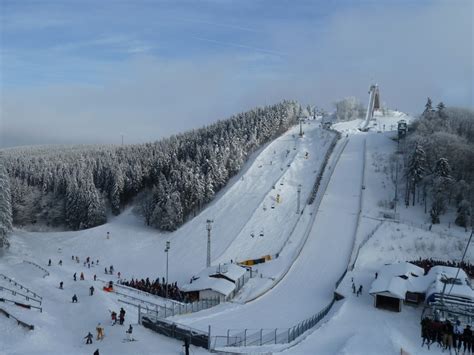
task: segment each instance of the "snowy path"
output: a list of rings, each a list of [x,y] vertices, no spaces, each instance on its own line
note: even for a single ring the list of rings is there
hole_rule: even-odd
[[[206,329],[210,323],[214,334],[222,334],[231,324],[233,328],[282,328],[291,326],[317,312],[331,301],[335,283],[347,266],[353,243],[354,230],[356,226],[362,180],[363,147],[364,135],[357,135],[351,137],[336,167],[320,207],[308,239],[304,248],[286,276],[277,286],[262,297],[245,305],[227,304],[186,317],[177,317],[179,321],[200,329]]]

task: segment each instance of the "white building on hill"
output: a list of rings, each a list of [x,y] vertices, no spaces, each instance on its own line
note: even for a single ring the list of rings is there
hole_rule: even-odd
[[[216,266],[212,266],[205,269],[191,279],[190,283],[181,286],[180,289],[187,294],[190,299],[197,299],[201,300],[208,299],[214,299],[218,298],[221,301],[225,301],[231,299],[246,282],[246,269],[233,263]]]
[[[426,280],[423,281],[424,269],[407,262],[401,263],[389,264],[382,267],[378,273],[378,277],[373,282],[369,293],[374,296],[374,307],[387,309],[400,312],[403,301],[418,303],[422,297],[421,295],[427,288]]]
[[[464,271],[454,267],[438,266],[432,267],[427,275],[424,275],[424,269],[407,262],[384,265],[378,273],[378,278],[374,280],[369,293],[374,296],[374,303],[375,307],[400,312],[403,303],[411,303],[418,304],[426,299],[428,304],[445,304],[474,307],[474,291],[470,284],[469,279]]]

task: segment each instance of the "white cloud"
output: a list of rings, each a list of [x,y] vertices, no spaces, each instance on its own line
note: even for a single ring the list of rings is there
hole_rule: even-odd
[[[357,96],[365,101],[368,87],[372,81],[377,81],[381,88],[382,99],[390,106],[411,112],[421,110],[428,95],[436,101],[443,100],[448,105],[474,106],[473,81],[472,3],[468,1],[434,1],[423,5],[403,7],[393,3],[364,3],[357,10],[353,7],[337,12],[328,20],[313,27],[307,23],[273,23],[267,20],[262,27],[268,35],[265,41],[256,45],[238,41],[240,46],[217,55],[212,52],[172,60],[145,55],[150,49],[148,43],[138,42],[123,46],[135,54],[128,61],[100,65],[103,80],[96,86],[67,85],[3,91],[1,114],[3,122],[0,145],[32,143],[92,143],[120,143],[120,134],[125,133],[127,142],[149,141],[174,133],[206,124],[257,105],[269,104],[285,98],[330,107],[331,103],[344,96]],[[209,38],[217,43],[222,40]]]

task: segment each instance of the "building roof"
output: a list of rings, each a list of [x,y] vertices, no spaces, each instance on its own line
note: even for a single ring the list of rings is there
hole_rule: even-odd
[[[474,290],[470,287],[466,273],[461,269],[457,277],[458,268],[442,266],[436,266],[432,267],[427,275],[424,275],[424,270],[410,263],[405,262],[385,265],[379,272],[378,278],[373,282],[369,294],[381,294],[405,300],[406,292],[426,293],[427,298],[436,293],[449,292],[451,296],[463,297],[474,301]],[[456,279],[457,281],[446,282],[447,279]]]
[[[215,278],[204,276],[205,277],[200,277],[196,279],[191,283],[182,286],[180,289],[185,292],[201,291],[206,290],[211,290],[219,293],[227,297],[235,288],[235,284],[232,282],[225,279],[219,278]]]
[[[214,272],[209,274],[210,275],[220,275],[225,277],[235,282],[246,273],[246,269],[238,265],[232,263],[230,264],[226,264],[220,265],[217,267],[212,267]]]
[[[426,276],[430,281],[430,286],[426,292],[428,298],[435,293],[443,293],[443,291],[451,296],[462,297],[474,301],[474,291],[469,284],[467,275],[461,268],[458,273],[458,268],[443,266],[436,266],[431,268],[427,276]]]
[[[427,287],[426,281],[423,277],[424,273],[423,269],[417,266],[407,262],[402,262],[400,263],[384,265],[378,273],[378,277],[374,281],[369,292],[371,294],[382,294],[394,297],[394,298],[405,299],[406,292],[424,292]]]
[[[202,270],[201,272],[193,277],[190,283],[180,286],[180,289],[185,292],[189,292],[207,290],[213,290],[223,295],[227,296],[234,290],[236,286],[235,282],[246,272],[246,269],[233,263],[229,264],[224,264],[217,266],[211,266]]]

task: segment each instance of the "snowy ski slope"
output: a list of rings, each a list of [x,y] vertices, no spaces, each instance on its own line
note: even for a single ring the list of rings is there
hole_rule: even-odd
[[[213,309],[204,311],[188,316],[174,317],[179,321],[195,328],[206,329],[210,323],[215,335],[224,335],[230,324],[232,328],[283,328],[292,326],[310,315],[318,312],[331,301],[335,283],[347,266],[352,247],[362,184],[363,146],[364,136],[360,135],[351,137],[336,166],[317,214],[308,239],[301,253],[284,279],[265,295],[248,304],[222,304]]]
[[[6,304],[0,306],[26,322],[34,324],[36,330],[29,332],[17,326],[13,320],[0,316],[1,354],[90,354],[98,347],[102,354],[178,354],[182,348],[180,342],[135,325],[137,342],[123,343],[125,327],[111,326],[109,310],[117,310],[123,305],[127,312],[126,325],[137,322],[137,309],[118,302],[118,297],[101,291],[102,282],[90,280],[95,272],[104,281],[112,278],[103,274],[103,266],[112,264],[125,278],[164,276],[165,266],[164,244],[171,240],[170,263],[170,281],[186,282],[205,266],[206,234],[205,219],[214,219],[212,257],[213,264],[271,254],[283,248],[278,259],[257,266],[262,278],[251,279],[234,301],[190,315],[174,317],[175,321],[205,330],[211,325],[213,335],[225,335],[227,329],[285,328],[293,325],[322,309],[332,298],[335,283],[347,266],[355,238],[360,241],[378,221],[372,220],[379,212],[378,201],[387,192],[378,167],[381,151],[390,152],[393,142],[384,135],[373,132],[362,133],[357,130],[359,120],[334,125],[343,133],[343,138],[336,147],[323,177],[320,190],[323,194],[310,206],[304,204],[331,138],[331,133],[319,130],[314,122],[305,126],[305,138],[298,138],[297,126],[255,154],[245,167],[204,211],[174,233],[161,233],[146,227],[128,210],[105,225],[87,231],[52,233],[30,233],[17,230],[12,237],[12,247],[2,257],[0,272],[13,278],[43,296],[43,313]],[[348,298],[335,306],[322,323],[289,346],[269,346],[261,351],[280,351],[285,349],[288,354],[338,353],[383,354],[399,353],[400,344],[415,352],[419,349],[418,343],[417,310],[408,310],[403,320],[374,309],[369,295],[353,299],[349,292],[351,276],[367,290],[375,269],[372,259],[383,262],[385,253],[376,239],[361,250],[362,264],[346,276],[339,288]],[[98,322],[105,324],[106,339],[87,347],[81,338],[94,329]],[[400,118],[408,118],[400,112],[390,112],[388,117],[376,117],[377,127],[393,127]],[[88,256],[100,259],[100,267],[85,268],[71,260],[71,255]],[[305,208],[300,216],[296,214],[296,185],[303,184],[301,202]],[[33,261],[48,269],[50,275],[45,277],[43,272],[32,265],[23,263],[24,259]],[[74,282],[71,274],[85,272],[86,280]],[[71,304],[71,298],[74,293],[79,296],[79,304]],[[88,289],[93,284],[97,294],[88,297]],[[161,303],[159,299],[141,295],[144,300]],[[194,354],[205,353],[204,349],[191,347]],[[58,290],[60,280],[65,281],[65,290]],[[364,344],[368,338],[376,339],[368,347]],[[364,164],[365,178],[366,189],[362,190]],[[53,260],[53,266],[46,267],[48,257]],[[355,234],[357,222],[361,222],[357,238]],[[370,150],[364,155],[365,140]],[[111,231],[111,240],[106,239],[106,231]],[[374,238],[387,238],[379,232]],[[275,203],[277,192],[282,203]],[[372,251],[380,247],[376,258]],[[59,259],[63,260],[63,266],[56,265]],[[360,206],[363,210],[359,221]]]
[[[127,322],[137,323],[137,310],[119,303],[117,297],[101,290],[103,282],[91,280],[94,274],[105,280],[117,278],[103,274],[104,267],[111,265],[125,278],[138,277],[161,277],[165,275],[165,258],[164,247],[167,240],[171,240],[169,281],[187,282],[191,276],[205,267],[206,255],[206,237],[205,220],[214,219],[213,230],[212,261],[227,261],[231,258],[247,258],[275,252],[288,242],[289,234],[299,217],[296,213],[296,185],[302,184],[302,207],[310,192],[322,160],[334,134],[320,129],[316,123],[305,124],[305,137],[298,138],[298,127],[293,128],[258,152],[246,165],[240,175],[235,177],[225,189],[207,208],[177,231],[172,233],[161,233],[145,226],[129,209],[105,225],[78,232],[35,233],[18,230],[11,237],[12,247],[3,254],[0,272],[14,278],[42,295],[44,299],[42,313],[5,305],[14,315],[27,322],[35,325],[35,330],[28,333],[16,326],[11,329],[13,321],[0,316],[0,330],[8,329],[11,334],[7,341],[0,344],[0,351],[12,354],[38,354],[90,353],[92,348],[85,346],[81,339],[89,331],[93,332],[98,322],[106,325],[106,338],[100,345],[101,350],[118,353],[118,349],[133,346],[136,353],[154,353],[154,349],[160,348],[164,354],[181,347],[177,341],[160,336],[138,326],[137,331],[141,341],[134,344],[121,344],[124,330],[109,325],[110,310],[118,310],[122,305],[127,311]],[[70,260],[72,255],[77,255],[83,260],[86,256],[100,260],[100,264],[89,269]],[[33,261],[50,270],[50,276],[43,278],[38,269],[31,265],[23,263],[24,259]],[[270,274],[251,285],[256,288],[271,283]],[[87,280],[74,282],[72,274],[83,271]],[[262,228],[265,236],[252,240],[248,231],[259,233]],[[78,294],[79,304],[71,304],[72,294]],[[92,297],[88,295],[91,284],[96,288],[96,294]],[[60,281],[64,281],[64,291],[58,288]],[[281,198],[280,204],[275,201],[277,192]],[[47,267],[49,257],[53,262],[53,266]],[[253,246],[246,249],[242,247],[248,243]],[[111,238],[106,238],[106,231],[110,232]],[[59,259],[63,260],[63,266],[58,265]],[[293,262],[288,257],[285,262]]]

